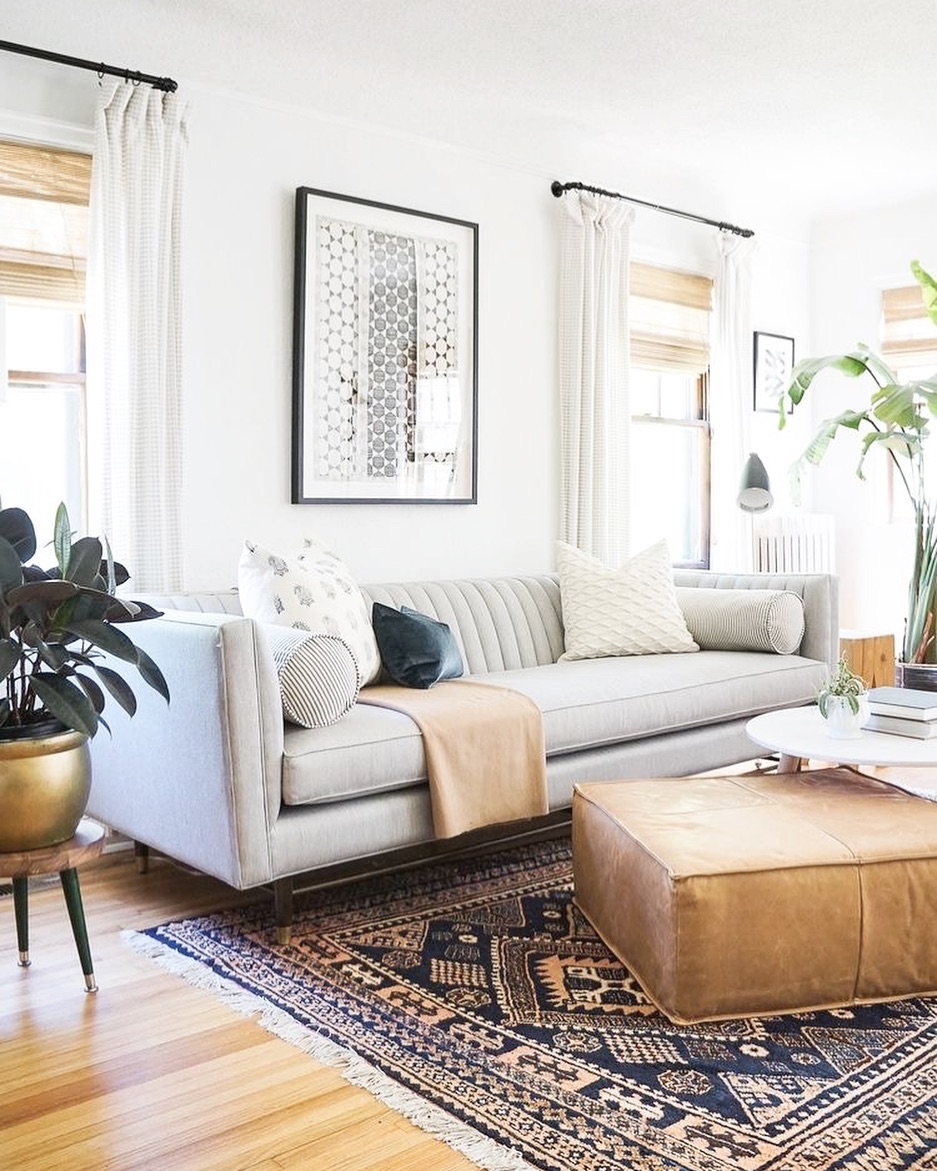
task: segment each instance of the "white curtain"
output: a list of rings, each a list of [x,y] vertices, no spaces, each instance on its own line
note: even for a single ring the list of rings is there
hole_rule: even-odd
[[[630,228],[635,208],[621,200],[570,190],[560,198],[564,209],[561,237],[558,328],[561,411],[561,539],[616,568],[628,551],[629,484],[627,472],[629,437],[628,369],[629,365],[628,286]]]
[[[713,291],[710,367],[711,482],[711,568],[724,571],[744,572],[752,568],[751,515],[741,511],[736,504],[740,479],[750,448],[751,418],[753,407],[753,374],[751,308],[752,261],[755,248],[755,240],[721,230],[717,237],[717,260]]]
[[[181,315],[180,260],[182,169],[187,136],[185,105],[177,95],[118,81],[101,87],[96,114],[91,185],[87,309],[89,531],[106,535],[117,559],[129,568],[134,591],[171,591],[181,589]]]

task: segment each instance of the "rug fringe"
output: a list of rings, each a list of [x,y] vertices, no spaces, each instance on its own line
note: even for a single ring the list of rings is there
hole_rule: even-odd
[[[481,1135],[472,1128],[398,1083],[355,1053],[295,1021],[289,1014],[272,1006],[262,998],[213,971],[197,960],[183,955],[170,946],[139,932],[126,930],[121,933],[122,940],[134,950],[195,987],[211,992],[240,1015],[254,1018],[262,1028],[313,1057],[316,1061],[335,1069],[346,1081],[363,1089],[425,1132],[444,1142],[485,1171],[537,1171],[524,1158],[494,1140]]]

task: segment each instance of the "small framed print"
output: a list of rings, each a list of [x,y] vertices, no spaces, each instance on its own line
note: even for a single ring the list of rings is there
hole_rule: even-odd
[[[789,384],[794,366],[795,343],[792,337],[763,332],[754,332],[754,411],[778,412],[781,396]],[[786,409],[790,410],[789,402]]]
[[[292,503],[476,503],[477,407],[478,224],[302,186],[296,193]]]

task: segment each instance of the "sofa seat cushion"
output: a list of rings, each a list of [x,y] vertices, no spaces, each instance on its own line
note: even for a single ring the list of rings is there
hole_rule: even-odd
[[[501,686],[516,688],[534,700],[543,711],[547,757],[724,721],[744,718],[781,707],[796,706],[813,701],[827,674],[825,665],[797,656],[780,657],[771,653],[703,651],[684,654],[633,656],[557,663],[533,669],[494,673],[479,678]]]
[[[780,657],[769,653],[703,651],[685,654],[634,656],[554,663],[536,667],[472,676],[473,680],[513,688],[533,699],[543,712],[547,758],[692,727],[744,718],[761,712],[811,702],[826,674],[825,665],[797,656]],[[282,783],[283,800],[289,806],[322,803],[425,784],[426,772],[421,736],[414,722],[400,713],[359,703],[339,722],[325,729],[286,728]]]
[[[324,803],[426,784],[426,769],[421,736],[417,726],[406,714],[358,702],[340,721],[326,728],[307,729],[286,725],[282,771],[282,798],[287,806]]]

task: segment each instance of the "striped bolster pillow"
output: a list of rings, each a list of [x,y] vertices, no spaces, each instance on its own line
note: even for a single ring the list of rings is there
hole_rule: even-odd
[[[268,624],[263,625],[276,664],[284,716],[292,723],[308,728],[324,727],[336,722],[350,710],[356,702],[360,685],[359,671],[355,657],[347,643],[336,635],[316,633]]]
[[[677,587],[676,594],[690,633],[702,650],[741,650],[793,654],[799,649],[805,630],[803,599],[795,592],[778,590]]]

